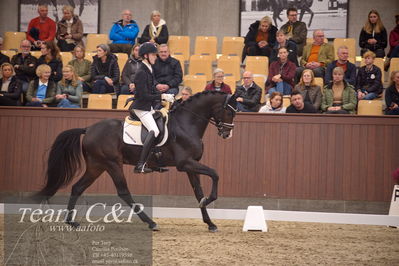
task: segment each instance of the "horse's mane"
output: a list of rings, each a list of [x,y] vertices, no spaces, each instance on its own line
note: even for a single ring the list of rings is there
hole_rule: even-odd
[[[205,95],[226,95],[226,93],[225,92],[217,91],[208,90],[200,92],[199,92],[195,94],[190,97],[185,101],[181,103],[175,108],[172,110],[171,111],[171,112],[175,112],[175,111],[180,109],[185,106],[190,104],[191,102],[195,101],[199,98],[203,97]]]

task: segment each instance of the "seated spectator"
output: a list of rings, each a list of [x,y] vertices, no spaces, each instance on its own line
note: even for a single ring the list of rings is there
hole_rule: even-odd
[[[307,36],[307,28],[305,23],[297,20],[298,10],[292,7],[287,9],[287,15],[288,19],[287,23],[282,26],[281,30],[288,35],[288,40],[294,41],[297,45],[297,52],[298,56],[302,56],[303,49],[306,44]]]
[[[369,50],[375,53],[377,57],[383,58],[386,55],[384,50],[387,46],[387,33],[385,28],[381,20],[379,13],[375,10],[371,10],[368,15],[368,18],[360,33],[359,41],[359,45],[361,48],[361,55],[363,56],[364,53]]]
[[[209,90],[220,91],[230,94],[233,94],[229,85],[224,83],[223,81],[224,79],[224,72],[222,69],[218,68],[216,68],[213,73],[214,80],[210,83],[206,85],[205,90]]]
[[[56,24],[53,20],[48,17],[48,5],[39,5],[38,10],[39,16],[31,20],[29,23],[27,31],[27,38],[33,45],[31,50],[40,50],[42,42],[54,41],[55,36],[56,32]]]
[[[122,72],[122,80],[123,84],[121,88],[121,94],[135,94],[135,86],[134,81],[135,75],[139,67],[141,60],[139,56],[139,44],[135,44],[132,50],[128,60],[125,65]]]
[[[0,66],[4,63],[10,63],[10,58],[6,55],[2,54],[1,51],[3,47],[3,39],[4,38],[0,37]]]
[[[139,32],[139,28],[136,22],[132,19],[132,15],[131,11],[126,9],[122,11],[122,19],[114,23],[110,31],[109,38],[113,41],[110,47],[112,53],[125,53],[130,54],[131,49],[135,42]]]
[[[100,94],[117,92],[115,93],[119,94],[119,84],[120,72],[116,56],[110,52],[110,47],[106,44],[101,44],[97,46],[97,55],[93,56],[93,61],[90,72],[91,74],[91,78],[93,82],[92,93]]]
[[[171,110],[172,110],[176,109],[178,105],[179,105],[190,98],[192,95],[192,89],[189,87],[184,87],[181,91],[181,97],[175,101],[170,109]]]
[[[249,28],[249,31],[246,36],[244,41],[245,45],[243,52],[243,61],[246,55],[251,56],[265,56],[269,57],[271,55],[272,49],[276,42],[276,36],[277,28],[272,25],[272,21],[270,17],[266,16],[259,21],[252,23]]]
[[[297,67],[298,65],[297,52],[297,45],[292,41],[288,40],[285,34],[282,30],[278,30],[280,31],[277,31],[276,36],[277,41],[273,48],[272,53],[270,57],[270,62],[268,63],[271,63],[278,60],[278,51],[280,47],[286,47],[288,52],[288,60],[292,61]]]
[[[167,44],[169,36],[168,29],[166,23],[162,18],[161,20],[161,15],[159,11],[156,10],[152,11],[152,12],[150,17],[151,23],[147,25],[146,26],[144,30],[140,39],[140,44],[147,42],[150,42],[159,44]]]
[[[1,74],[2,78],[0,80],[0,106],[15,106],[20,105],[20,96],[22,91],[21,87],[21,83],[17,79],[12,64],[8,63],[3,63],[1,66]]]
[[[313,106],[313,105],[306,102],[307,103],[305,103],[301,93],[299,91],[295,91],[295,89],[291,94],[291,104],[287,107],[286,112],[287,113],[315,113],[317,112]]]
[[[387,71],[390,65],[390,62],[391,58],[398,57],[399,57],[399,14],[395,15],[396,26],[395,27],[390,33],[389,38],[390,50],[388,54],[388,58],[385,59],[384,69]]]
[[[237,98],[236,97],[237,105],[237,110],[240,112],[258,112],[260,105],[261,92],[262,90],[253,80],[253,74],[249,71],[245,71],[243,74],[243,85],[237,87],[235,94]]]
[[[81,21],[77,15],[74,15],[74,8],[71,6],[65,6],[62,8],[63,12],[63,16],[62,20],[57,23],[57,30],[56,37],[58,41],[57,44],[61,51],[73,51],[73,50],[77,44],[83,45],[82,39],[83,37],[83,25]]]
[[[259,111],[259,113],[285,113],[286,111],[286,107],[283,106],[283,94],[277,91],[271,93],[269,101],[267,101],[266,105],[262,106]]]
[[[336,60],[327,65],[327,67],[324,79],[325,84],[327,84],[331,82],[332,78],[332,72],[335,67],[342,67],[345,73],[344,80],[350,84],[350,85],[355,86],[356,84],[356,66],[350,62],[348,60],[349,55],[349,51],[348,47],[344,46],[340,46],[337,50],[337,52],[338,60]]]
[[[179,92],[179,85],[182,81],[182,69],[179,61],[176,59],[170,56],[170,52],[168,47],[165,43],[158,46],[158,57],[155,62],[153,66],[153,71],[156,82],[156,89],[162,93],[177,95]]]
[[[85,58],[85,50],[84,46],[80,46],[79,44],[75,46],[73,53],[75,58],[69,62],[67,63],[72,66],[73,66],[78,79],[79,80],[80,80],[82,84],[83,90],[89,92],[91,91],[91,87],[90,83],[91,79],[90,70],[92,62],[86,59]]]
[[[51,73],[51,67],[45,64],[37,66],[36,73],[38,78],[30,82],[26,97],[27,102],[25,106],[38,107],[48,107],[54,104],[55,97],[56,91],[56,83],[50,79]]]
[[[40,56],[37,63],[38,65],[45,64],[49,65],[51,68],[51,74],[50,79],[57,83],[57,82],[61,80],[62,76],[62,69],[63,65],[59,49],[55,44],[53,41],[45,41],[47,42],[42,42],[41,49],[42,56]]]
[[[388,115],[399,115],[399,71],[397,70],[396,70],[391,73],[391,82],[390,86],[386,89],[385,94],[385,100],[387,108],[386,107],[385,114]]]
[[[322,103],[321,108],[325,113],[330,114],[354,114],[357,102],[353,86],[348,83],[344,80],[344,70],[340,67],[336,67],[333,71],[333,81],[324,87],[324,94],[322,98]]]
[[[324,43],[324,38],[325,36],[323,30],[315,30],[313,33],[313,39],[314,39],[313,43],[305,46],[303,51],[303,55],[300,62],[300,67],[298,67],[296,75],[296,83],[298,83],[301,74],[304,69],[309,69],[313,70],[315,77],[320,77],[324,78],[325,74],[325,67],[334,60],[334,49],[332,45]]]
[[[294,79],[295,75],[296,67],[294,63],[288,60],[288,51],[286,47],[281,47],[278,51],[279,60],[274,62],[270,65],[269,70],[268,78],[266,84],[266,91],[270,94],[276,91],[278,91],[284,95],[289,95],[291,92],[294,85]]]
[[[57,85],[57,90],[55,98],[58,103],[57,107],[66,108],[78,108],[81,106],[82,92],[82,82],[78,79],[73,67],[73,66],[69,65],[63,66],[63,77],[61,81]]]
[[[31,42],[28,40],[22,40],[20,46],[21,53],[16,54],[12,58],[11,63],[14,67],[16,74],[16,78],[21,82],[22,86],[22,92],[26,93],[30,81],[36,78],[36,74],[35,72],[37,65],[37,58],[30,54],[31,46]]]
[[[365,62],[365,66],[361,67],[358,72],[357,77],[356,88],[358,100],[372,100],[379,96],[383,90],[382,80],[381,82],[382,73],[380,68],[373,64],[376,56],[373,52],[369,51],[365,53],[364,52],[363,57]]]
[[[320,86],[316,85],[313,71],[309,69],[307,69],[302,72],[302,75],[299,83],[295,86],[295,90],[299,91],[301,94],[304,100],[304,102],[313,105],[314,109],[318,112],[319,112],[321,103],[322,95],[321,89]]]

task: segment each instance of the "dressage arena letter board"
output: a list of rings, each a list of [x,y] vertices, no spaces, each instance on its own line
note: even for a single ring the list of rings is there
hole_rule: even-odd
[[[399,216],[399,185],[395,185],[393,190],[391,202],[390,206],[389,215],[394,215]]]

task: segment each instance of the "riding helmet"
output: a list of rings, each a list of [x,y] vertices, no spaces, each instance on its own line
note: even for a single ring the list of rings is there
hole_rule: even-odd
[[[146,42],[146,43],[141,44],[139,48],[139,56],[142,57],[146,54],[152,53],[156,53],[158,52],[157,48],[155,44],[150,42]]]

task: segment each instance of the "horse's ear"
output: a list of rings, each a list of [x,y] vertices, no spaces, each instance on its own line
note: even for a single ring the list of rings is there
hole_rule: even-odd
[[[236,109],[237,103],[236,98],[237,100],[237,98],[236,94],[232,94],[234,95],[228,95],[227,98],[228,96],[227,100],[227,104],[231,106],[235,109]]]

